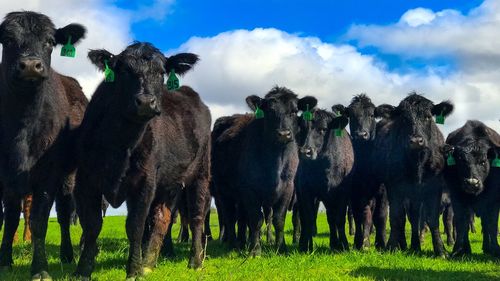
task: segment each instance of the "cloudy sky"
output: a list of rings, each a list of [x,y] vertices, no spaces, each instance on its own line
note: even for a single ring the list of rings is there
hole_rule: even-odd
[[[435,102],[450,99],[456,104],[456,111],[442,128],[445,133],[461,125],[468,119],[481,119],[500,132],[500,35],[500,0],[459,0],[377,1],[363,0],[341,1],[269,0],[211,1],[161,0],[138,1],[114,0],[19,0],[1,4],[0,17],[10,11],[23,9],[42,12],[50,16],[58,27],[74,22],[83,23],[88,29],[88,36],[77,48],[77,58],[73,59],[58,57],[58,48],[53,54],[54,69],[77,78],[83,86],[86,95],[90,97],[103,75],[85,59],[89,48],[105,48],[116,54],[134,40],[151,42],[168,54],[187,51],[199,54],[202,60],[194,70],[181,79],[181,83],[193,86],[211,107],[213,117],[247,111],[243,98],[251,94],[263,95],[274,85],[287,86],[300,95],[313,95],[318,97],[320,107],[328,108],[335,103],[347,103],[355,94],[366,92],[377,103],[398,103],[410,90],[422,93]]]

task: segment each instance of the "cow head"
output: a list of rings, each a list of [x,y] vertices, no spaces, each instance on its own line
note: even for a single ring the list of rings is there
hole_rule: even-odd
[[[432,145],[431,141],[437,137],[435,135],[438,130],[434,121],[434,116],[439,115],[446,117],[453,111],[453,104],[447,100],[434,106],[433,102],[422,96],[415,93],[413,93],[401,101],[397,107],[392,109],[387,107],[382,109],[380,114],[384,115],[388,118],[398,121],[399,133],[402,141],[412,150],[420,150],[428,148]]]
[[[263,125],[264,134],[276,140],[277,143],[285,144],[294,141],[298,126],[297,125],[298,101],[297,95],[290,90],[284,87],[280,87],[276,86],[262,98],[255,95],[249,96],[246,99],[246,103],[252,111],[262,110],[263,114],[262,118],[256,118],[255,122],[259,122]]]
[[[456,145],[446,144],[440,149],[446,158],[454,158],[454,163],[448,166],[448,169],[455,169],[456,172],[453,175],[458,184],[458,186],[463,192],[475,195],[480,194],[484,189],[486,179],[490,172],[492,161],[500,156],[500,143],[495,142],[490,136],[492,130],[484,126],[473,128],[474,137],[470,135]]]
[[[387,105],[383,105],[379,107],[375,107],[370,98],[365,94],[361,94],[354,97],[348,107],[344,107],[342,104],[333,105],[332,110],[338,114],[345,116],[349,118],[349,124],[351,135],[354,141],[363,141],[374,140],[376,129],[376,118],[385,118],[383,109],[386,109]]]
[[[37,85],[48,77],[51,64],[51,54],[55,46],[59,44],[66,44],[71,36],[71,43],[74,44],[84,37],[86,31],[84,27],[78,24],[70,24],[62,28],[56,29],[50,18],[45,15],[34,12],[25,11],[21,12],[13,12],[8,14],[0,25],[0,42],[3,46],[2,59],[2,67],[7,79],[11,83],[18,83],[32,85]]]
[[[114,72],[114,81],[101,83],[101,87],[106,87],[106,91],[112,92],[117,103],[117,107],[126,118],[138,121],[147,121],[161,113],[161,96],[164,86],[164,75],[169,71],[173,69],[177,74],[181,75],[188,71],[198,60],[198,55],[187,53],[178,54],[167,58],[162,52],[149,43],[136,42],[129,46],[119,54],[115,55],[105,50],[91,50],[88,55],[89,59],[100,69],[104,71],[108,68]]]
[[[316,160],[319,154],[330,137],[333,137],[334,131],[339,129],[344,130],[348,123],[348,118],[344,115],[337,115],[338,113],[335,106],[333,107],[334,113],[323,110],[314,110],[314,116],[313,120],[308,120],[300,119],[299,146],[299,151],[301,159]],[[299,109],[303,110],[305,109],[301,108]]]

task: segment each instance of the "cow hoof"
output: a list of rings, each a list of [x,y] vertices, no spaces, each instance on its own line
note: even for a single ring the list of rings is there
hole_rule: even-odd
[[[46,271],[42,271],[42,272],[36,274],[32,276],[32,281],[52,281],[52,277]]]
[[[142,273],[144,276],[149,274],[153,272],[153,269],[150,267],[143,267],[142,272]]]

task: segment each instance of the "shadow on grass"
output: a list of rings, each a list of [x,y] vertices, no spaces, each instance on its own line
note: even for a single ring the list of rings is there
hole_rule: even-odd
[[[440,271],[428,270],[412,269],[390,268],[362,267],[351,272],[350,274],[355,277],[364,277],[371,278],[374,280],[387,280],[391,281],[402,280],[464,280],[472,280],[476,281],[485,280],[494,280],[495,277],[487,275],[483,273],[459,271]]]

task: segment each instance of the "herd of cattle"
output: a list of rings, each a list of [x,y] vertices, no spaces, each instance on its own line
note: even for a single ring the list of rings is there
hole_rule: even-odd
[[[368,96],[362,94],[354,97],[349,105],[334,105],[331,111],[316,108],[317,100],[310,96],[300,98],[288,88],[275,87],[263,97],[248,96],[246,102],[254,114],[240,114],[219,118],[211,131],[211,114],[194,89],[185,86],[175,89],[166,89],[163,77],[172,71],[181,76],[198,62],[197,54],[183,53],[167,57],[149,43],[134,42],[118,55],[104,50],[91,50],[88,54],[90,61],[107,74],[114,73],[99,85],[89,103],[76,79],[58,73],[51,68],[51,53],[56,45],[73,45],[85,36],[86,29],[77,23],[57,29],[47,16],[33,12],[11,12],[0,25],[0,42],[3,46],[0,74],[0,176],[4,230],[0,251],[0,267],[12,266],[12,242],[19,223],[23,197],[32,195],[30,223],[33,247],[31,270],[32,280],[50,280],[45,245],[49,212],[55,200],[61,232],[60,258],[62,262],[73,262],[73,255],[69,227],[75,206],[83,230],[80,256],[75,274],[83,280],[90,279],[98,249],[96,241],[101,230],[103,197],[115,208],[127,202],[126,232],[130,245],[126,270],[128,278],[133,279],[152,270],[161,252],[167,255],[173,253],[171,230],[174,213],[179,212],[193,235],[189,267],[201,267],[209,224],[204,227],[212,196],[217,206],[222,240],[232,247],[245,248],[248,240],[250,255],[260,255],[260,232],[264,221],[275,228],[275,245],[278,251],[286,251],[284,224],[287,211],[293,209],[300,251],[312,251],[319,200],[324,203],[330,229],[330,248],[335,251],[349,249],[345,228],[347,210],[351,209],[355,224],[354,248],[368,248],[373,225],[376,232],[375,246],[379,249],[406,249],[405,225],[407,216],[411,224],[411,249],[419,252],[425,225],[429,228],[435,255],[447,256],[439,230],[439,216],[444,211],[449,243],[454,245],[452,256],[471,254],[468,235],[474,213],[482,218],[483,252],[500,258],[500,248],[497,241],[500,198],[500,135],[479,121],[470,121],[450,134],[446,141],[437,126],[453,111],[453,105],[447,101],[437,104],[416,93],[410,94],[397,105],[374,105]],[[386,244],[386,222],[389,214],[390,234]],[[349,125],[351,135],[344,129]]]

